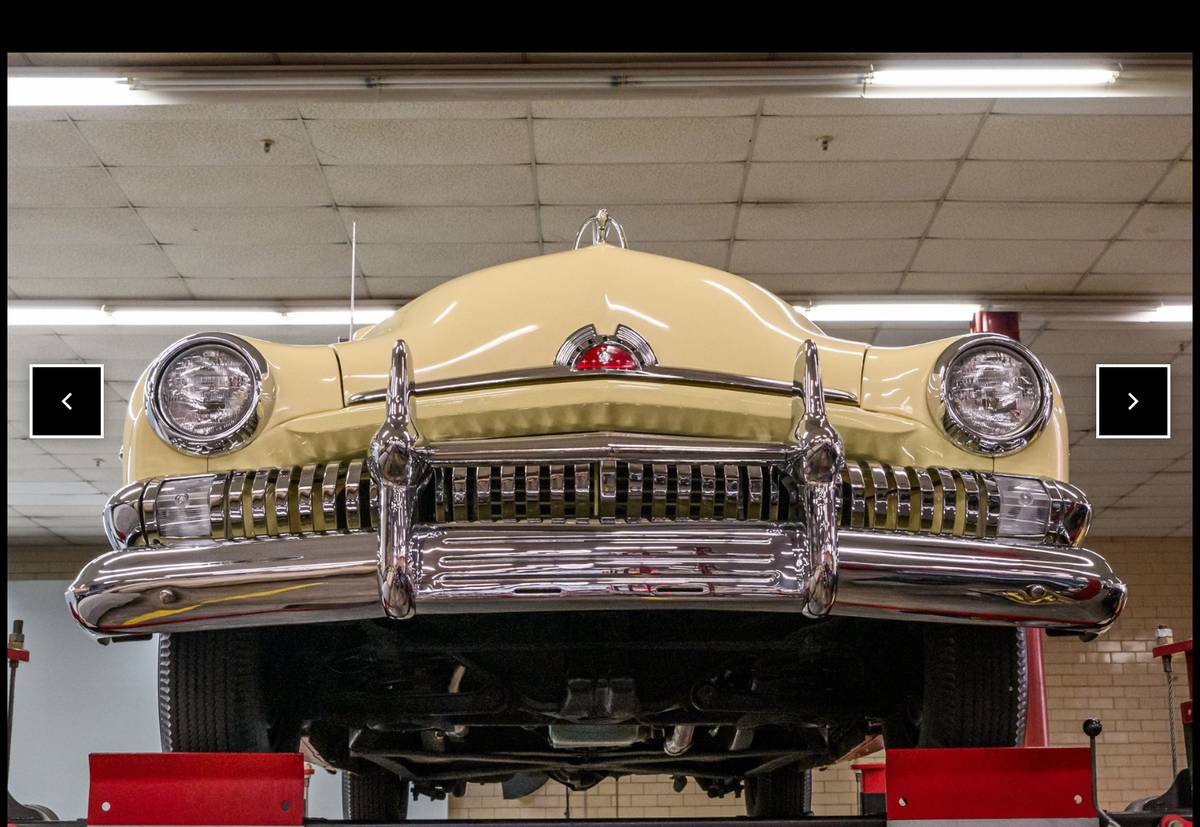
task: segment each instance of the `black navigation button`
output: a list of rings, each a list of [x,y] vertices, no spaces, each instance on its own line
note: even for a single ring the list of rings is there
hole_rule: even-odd
[[[104,438],[103,406],[104,385],[102,364],[59,365],[30,365],[30,438],[37,439],[61,438]]]
[[[1096,422],[1096,435],[1098,439],[1121,438],[1164,439],[1170,438],[1171,413],[1170,364],[1103,364],[1097,365],[1096,386],[1097,401]]]

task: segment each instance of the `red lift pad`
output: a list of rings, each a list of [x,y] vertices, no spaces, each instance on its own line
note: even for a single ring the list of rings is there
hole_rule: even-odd
[[[208,753],[90,754],[90,785],[87,824],[92,825],[302,825],[304,817],[304,760],[299,753],[262,754]]]
[[[903,749],[888,750],[886,760],[886,788],[888,824],[913,822],[928,827],[938,822],[995,822],[1001,820],[1028,819],[1067,827],[1073,823],[1094,827],[1098,815],[1092,803],[1090,756],[1089,748],[1015,748]]]

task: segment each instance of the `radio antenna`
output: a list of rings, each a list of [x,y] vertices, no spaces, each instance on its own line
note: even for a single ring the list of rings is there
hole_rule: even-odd
[[[348,341],[353,341],[354,329],[355,299],[356,273],[356,221],[352,221],[352,227],[351,250],[351,280],[350,303],[350,313]]]

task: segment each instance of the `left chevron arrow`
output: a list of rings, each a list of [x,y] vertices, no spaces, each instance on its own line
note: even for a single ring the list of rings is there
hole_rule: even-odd
[[[69,410],[73,410],[72,406],[67,402],[74,393],[68,393],[60,402]]]

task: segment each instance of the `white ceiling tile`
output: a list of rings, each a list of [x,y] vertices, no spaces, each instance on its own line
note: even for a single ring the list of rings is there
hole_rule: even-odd
[[[347,166],[324,166],[324,172],[337,204],[341,206],[482,205],[528,205],[534,203],[532,168],[527,165],[490,166],[486,165],[446,166]]]
[[[1186,116],[1045,116],[993,115],[988,117],[972,149],[971,158],[1001,160],[1091,160],[1098,161],[1121,160],[1168,160],[1177,157],[1191,138],[1191,118]]]
[[[883,116],[902,115],[915,116],[981,114],[987,111],[990,103],[988,99],[955,99],[947,98],[922,100],[910,99],[884,99],[855,97],[849,98],[824,98],[798,94],[766,96],[763,100],[763,114],[770,116]]]
[[[334,281],[349,280],[351,257],[350,245],[343,241],[323,244],[298,243],[294,244],[213,244],[209,245],[171,244],[164,247],[164,251],[181,275],[193,280],[242,278],[264,280],[275,279],[282,295],[287,293],[289,279],[326,279]]]
[[[73,361],[79,357],[57,334],[45,332],[44,328],[10,327],[7,339],[8,353],[10,360],[10,370],[15,364],[19,372],[18,381],[24,386],[27,380],[26,366],[28,362]]]
[[[796,118],[778,117],[762,118],[753,156],[756,161],[846,161],[869,160],[931,160],[958,159],[966,151],[980,119],[976,115],[945,116],[830,117]],[[824,150],[819,140],[822,136],[831,138]]]
[[[936,205],[932,202],[881,203],[745,204],[739,214],[737,237],[741,239],[768,239],[919,238],[927,227]]]
[[[126,122],[151,121],[280,120],[296,120],[299,116],[297,105],[289,103],[249,102],[231,103],[214,103],[112,106],[91,106],[69,107],[66,111],[70,118],[76,121],[122,121]]]
[[[528,114],[528,105],[525,101],[498,99],[494,100],[434,101],[378,101],[364,102],[302,101],[297,105],[304,118],[312,120],[353,120],[386,119],[404,120],[413,119],[436,120],[475,119],[525,119]]]
[[[1116,241],[1093,268],[1096,272],[1107,273],[1192,273],[1192,243],[1188,241]]]
[[[1172,361],[1172,376],[1192,376],[1193,359],[1191,353],[1184,353],[1175,357]]]
[[[1192,163],[1182,161],[1175,164],[1159,186],[1154,191],[1150,200],[1157,202],[1177,202],[1192,203],[1193,198],[1192,191]]]
[[[676,163],[672,164],[540,164],[537,168],[539,201],[543,204],[579,204],[590,203],[598,205],[736,202],[740,193],[745,166],[741,163],[703,164],[698,163]]]
[[[125,299],[151,299],[158,300],[191,298],[189,292],[183,281],[177,278],[86,278],[23,279],[10,278],[9,283],[18,298],[29,300],[78,299],[95,299],[97,303],[104,300]]]
[[[903,292],[944,294],[949,295],[969,295],[1039,293],[1060,294],[1069,292],[1080,279],[1077,273],[1050,274],[1038,273],[934,272],[908,272],[903,284]]]
[[[319,169],[313,166],[228,166],[114,167],[110,172],[135,207],[245,207],[268,206],[326,206],[332,203]]]
[[[900,271],[906,267],[917,244],[915,240],[739,241],[734,244],[731,270],[738,272],[771,273],[864,273]]]
[[[532,206],[446,207],[372,207],[344,208],[340,211],[348,234],[352,221],[357,221],[359,244],[398,243],[465,243],[538,241],[537,216]]]
[[[678,117],[721,117],[754,116],[758,107],[758,99],[753,97],[680,97],[658,98],[634,97],[615,97],[566,100],[533,100],[531,104],[533,118],[655,118]]]
[[[840,162],[800,163],[751,163],[744,200],[753,202],[906,201],[936,200],[944,193],[955,171],[955,163],[950,161],[876,162]]]
[[[1090,354],[1117,362],[1129,361],[1128,355],[1136,354],[1140,355],[1147,354],[1164,357],[1161,361],[1166,362],[1177,352],[1180,343],[1190,338],[1190,333],[1157,330],[1148,325],[1136,325],[1124,329],[1106,328],[1094,330],[1047,330],[1040,333],[1032,348],[1039,355],[1054,353],[1061,354]]]
[[[238,121],[201,120],[197,121],[94,121],[81,123],[77,126],[106,166],[203,165],[268,165],[311,164],[314,160],[300,121],[266,120]],[[264,149],[266,140],[272,141],[269,152]]]
[[[1118,294],[1143,293],[1153,295],[1192,295],[1192,274],[1115,274],[1089,273],[1078,286],[1075,291],[1082,294]]]
[[[448,278],[436,277],[411,277],[409,278],[368,278],[367,282],[373,299],[407,299],[416,297],[445,282]]]
[[[525,120],[460,120],[456,121],[392,120],[317,120],[308,122],[308,131],[321,163],[327,165],[344,165],[430,164],[441,165],[470,164],[524,164],[530,161],[529,128]]]
[[[639,242],[634,238],[632,246],[639,251],[688,261],[710,267],[725,269],[729,246],[728,241],[651,241]],[[547,245],[547,252],[551,251],[549,243]],[[561,245],[562,250],[570,245]]]
[[[139,359],[144,366],[181,335],[176,327],[165,328],[146,326],[135,328],[131,327],[113,328],[66,328],[59,334],[66,344],[76,353],[92,355],[111,355],[126,359]]]
[[[135,211],[128,207],[99,207],[95,208],[56,208],[52,209],[32,208],[8,209],[8,237],[11,244],[68,246],[73,245],[132,245],[153,243],[154,239],[149,233]]]
[[[74,245],[70,246],[36,245],[17,245],[10,242],[8,246],[8,276],[10,280],[17,279],[45,279],[136,278],[171,277],[176,274],[174,267],[158,247],[153,245]]]
[[[102,167],[8,167],[8,196],[7,203],[9,208],[34,207],[117,207],[127,205],[125,197],[107,172]]]
[[[8,166],[34,167],[93,166],[97,165],[96,157],[71,123],[64,121],[8,121]]]
[[[1082,273],[1104,248],[1104,241],[1035,241],[930,239],[923,242],[913,264],[913,270],[948,272],[1015,272]]]
[[[709,267],[725,270],[725,265],[729,250],[729,241],[645,241],[639,242],[635,240],[632,247],[639,252],[652,254],[687,261]],[[573,242],[546,242],[544,254],[564,252],[573,248]]]
[[[792,298],[835,294],[840,295],[859,293],[874,295],[893,292],[900,284],[901,272],[888,273],[838,273],[833,276],[817,273],[790,274],[784,273],[760,274],[746,274],[745,277],[781,296]],[[827,325],[822,323],[822,328],[826,329]]]
[[[348,273],[344,275],[330,275],[326,278],[257,278],[249,277],[184,279],[185,287],[195,299],[208,301],[246,299],[260,299],[265,301],[296,300],[332,300],[349,303],[350,279]],[[364,279],[360,277],[357,283],[358,298],[362,300]]]
[[[488,267],[538,255],[539,245],[533,242],[519,243],[508,242],[483,244],[436,243],[388,244],[359,244],[358,260],[363,272],[371,279],[382,277],[414,277],[419,276],[452,277]]]
[[[1191,204],[1147,204],[1139,209],[1129,224],[1121,234],[1121,239],[1146,240],[1164,239],[1177,240],[1192,240],[1193,220],[1192,208]]]
[[[696,205],[676,204],[669,207],[628,205],[612,209],[609,213],[620,222],[632,247],[639,248],[639,240],[663,241],[728,239],[732,231],[736,208],[734,204]],[[547,241],[574,241],[582,223],[594,213],[594,206],[554,206],[542,208],[542,232]]]
[[[994,239],[1043,239],[1066,240],[1109,239],[1118,231],[1135,209],[1132,205],[1098,204],[1050,204],[956,202],[943,203],[929,232],[929,238]]]
[[[964,163],[949,191],[949,199],[965,201],[1111,202],[1135,203],[1145,198],[1167,168],[1166,162],[1007,161],[971,161]]]
[[[8,105],[6,111],[7,121],[68,121],[68,113],[65,108],[52,106],[20,106]]]
[[[1192,113],[1192,100],[1189,94],[1185,97],[1140,97],[1128,96],[1122,97],[1070,98],[1015,98],[994,100],[992,114],[1057,115],[1188,115]]]
[[[637,119],[543,119],[533,121],[536,161],[540,164],[676,162],[719,162],[744,160],[750,148],[753,120],[748,118],[641,118]]]
[[[193,207],[187,208],[147,207],[138,211],[159,242],[166,244],[232,244],[329,243],[348,240],[348,235],[334,208],[316,207],[298,208],[280,207],[240,208]]]

